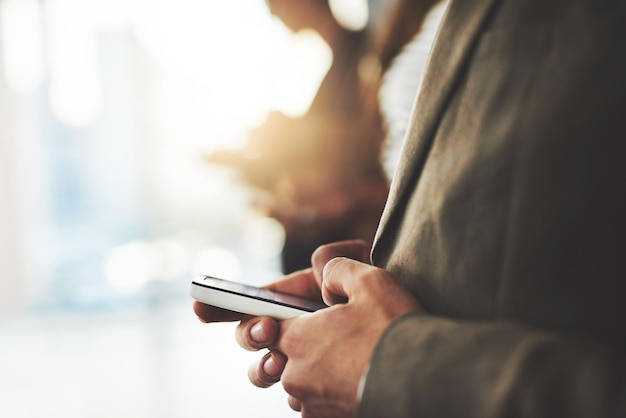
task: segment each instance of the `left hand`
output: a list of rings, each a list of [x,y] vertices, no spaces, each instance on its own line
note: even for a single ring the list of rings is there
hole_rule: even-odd
[[[287,360],[281,379],[285,389],[290,396],[289,403],[293,409],[302,411],[303,417],[347,417],[356,414],[358,386],[377,344],[383,333],[393,320],[407,312],[423,310],[418,301],[409,293],[385,270],[346,258],[335,258],[327,263],[322,274],[322,294],[325,302],[332,307],[317,312],[281,322],[278,341],[272,349],[277,356],[283,353]]]

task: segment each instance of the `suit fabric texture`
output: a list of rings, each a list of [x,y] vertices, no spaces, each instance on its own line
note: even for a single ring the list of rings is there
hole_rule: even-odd
[[[436,38],[406,137],[400,163],[372,251],[372,263],[390,271],[425,306],[426,314],[410,314],[395,321],[380,341],[372,359],[358,413],[359,417],[551,417],[626,417],[626,111],[626,2],[597,0],[452,0]]]

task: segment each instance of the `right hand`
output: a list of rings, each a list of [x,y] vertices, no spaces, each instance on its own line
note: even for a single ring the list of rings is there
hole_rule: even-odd
[[[312,256],[312,268],[290,274],[283,279],[268,286],[267,288],[298,295],[311,299],[321,300],[322,276],[323,269],[330,260],[339,257],[345,257],[369,264],[369,255],[371,247],[367,242],[357,240],[329,244],[319,247]],[[241,322],[237,328],[236,333],[237,342],[245,349],[254,351],[274,346],[278,340],[280,328],[276,321],[268,317],[252,317],[248,316],[240,318]],[[278,351],[271,351],[250,367],[248,374],[250,381],[258,387],[268,387],[279,381],[286,364],[287,358]],[[203,320],[207,318],[199,315]]]

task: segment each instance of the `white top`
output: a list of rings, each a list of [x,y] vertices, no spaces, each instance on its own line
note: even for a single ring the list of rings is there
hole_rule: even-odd
[[[393,60],[390,67],[384,75],[379,95],[382,116],[387,127],[387,135],[382,153],[382,164],[388,179],[392,179],[399,160],[402,145],[419,88],[426,63],[435,37],[450,0],[443,0],[433,6],[425,17],[421,30],[407,43]]]

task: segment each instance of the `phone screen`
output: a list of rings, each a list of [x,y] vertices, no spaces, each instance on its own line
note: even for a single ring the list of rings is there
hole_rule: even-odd
[[[230,281],[209,276],[204,276],[201,278],[194,280],[195,283],[204,287],[242,296],[300,309],[311,312],[328,307],[321,302],[311,300],[301,297],[276,291]]]

